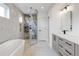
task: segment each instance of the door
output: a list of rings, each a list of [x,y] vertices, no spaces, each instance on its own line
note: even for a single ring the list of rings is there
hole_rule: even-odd
[[[42,15],[43,16],[38,17],[38,22],[37,20],[38,28],[38,39],[39,41],[42,40],[48,41],[48,18],[46,16]]]

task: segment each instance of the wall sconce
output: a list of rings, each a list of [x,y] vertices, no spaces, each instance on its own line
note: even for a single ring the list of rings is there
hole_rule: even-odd
[[[63,12],[64,13],[68,12],[67,11],[64,7]]]
[[[67,6],[67,11],[71,11],[72,10],[72,6],[70,5]]]
[[[66,5],[63,9],[62,8],[60,13],[63,14],[61,13],[66,13],[67,11],[71,11],[71,6],[70,5]]]
[[[22,25],[23,19],[22,21],[22,16],[20,14],[19,19],[20,31],[20,33],[22,29]]]
[[[22,21],[22,17],[19,17],[19,23],[20,23],[24,22]]]

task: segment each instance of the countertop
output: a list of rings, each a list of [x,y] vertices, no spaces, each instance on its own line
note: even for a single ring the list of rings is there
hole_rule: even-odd
[[[66,34],[56,33],[52,33],[55,35],[62,38],[70,41],[74,43],[79,45],[79,36],[78,35],[74,35]]]

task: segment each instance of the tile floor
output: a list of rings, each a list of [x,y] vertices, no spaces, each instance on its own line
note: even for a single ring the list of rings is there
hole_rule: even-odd
[[[24,53],[25,51],[24,56],[58,56],[56,52],[51,48],[49,46],[47,42],[45,41],[41,41],[31,46],[30,47],[27,40],[25,45],[25,49]]]

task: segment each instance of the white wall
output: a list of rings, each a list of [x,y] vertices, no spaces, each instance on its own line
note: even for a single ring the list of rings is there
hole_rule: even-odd
[[[55,4],[49,11],[48,15],[49,17],[49,43],[51,48],[52,46],[52,34],[55,33],[60,33],[61,31],[61,19],[60,10],[65,6],[63,5],[68,5],[66,4]],[[79,36],[79,4],[71,4],[72,8],[72,32],[70,33],[75,34]]]
[[[72,24],[72,32],[78,35],[79,35],[79,3],[77,4],[72,4],[73,9],[72,12],[72,21],[73,19]]]
[[[9,6],[10,10],[10,19],[4,18],[5,17],[0,17],[0,43],[5,41],[8,40],[14,39],[23,38],[23,30],[22,28],[22,32],[20,32],[19,28],[20,30],[19,21],[19,16],[18,18],[19,14],[23,15],[22,14],[16,7],[11,4],[6,4]],[[22,26],[23,27],[23,23]]]
[[[45,13],[40,13],[39,12],[37,21],[38,31],[38,40],[44,40],[48,41],[48,15]],[[39,31],[40,30],[42,31]]]
[[[48,15],[49,17],[49,39],[50,47],[52,47],[52,35],[53,33],[57,33],[60,32],[60,27],[61,29],[60,23],[61,19],[60,21],[60,7],[63,5],[61,4],[55,4],[49,11]]]

